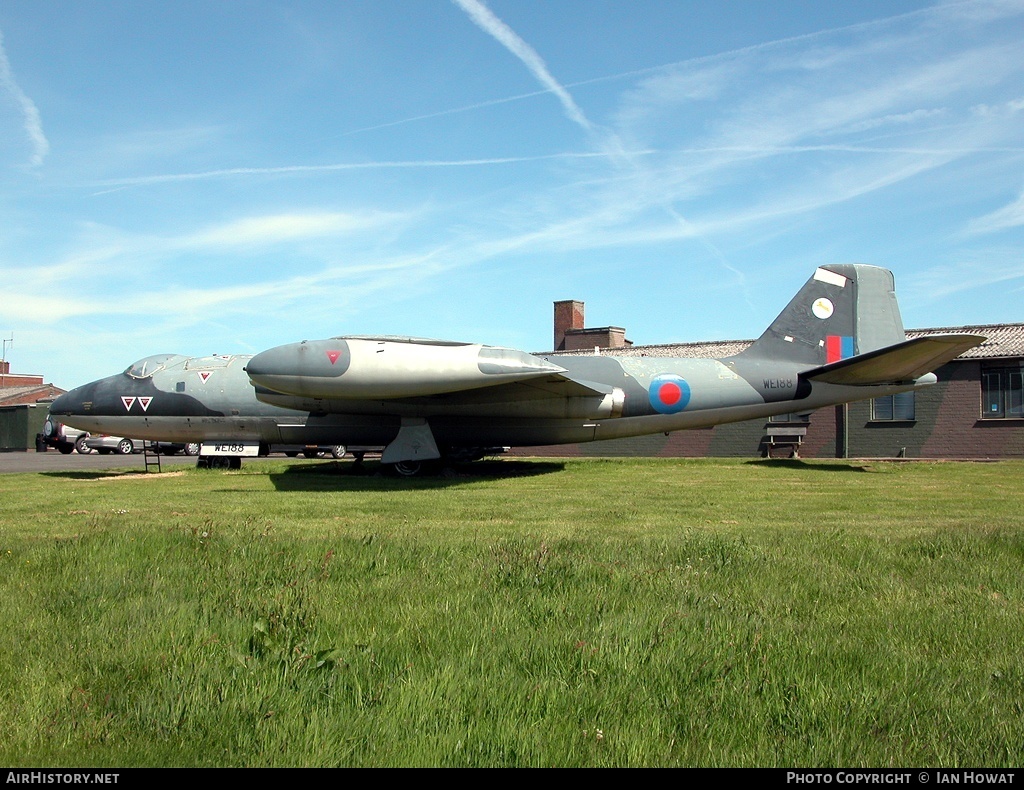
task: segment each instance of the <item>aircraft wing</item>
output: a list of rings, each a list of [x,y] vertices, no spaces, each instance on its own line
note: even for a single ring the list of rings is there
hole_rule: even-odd
[[[801,375],[808,380],[840,385],[862,386],[895,383],[914,380],[932,371],[986,340],[985,336],[957,333],[945,333],[923,336],[813,369]]]

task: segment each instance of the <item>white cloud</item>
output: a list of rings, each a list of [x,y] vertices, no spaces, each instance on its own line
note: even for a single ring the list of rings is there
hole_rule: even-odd
[[[290,213],[244,218],[188,236],[181,241],[181,246],[190,247],[267,245],[304,239],[349,234],[374,228],[400,220],[401,215],[394,213],[369,213],[361,215],[342,213],[323,212],[306,214]]]
[[[969,222],[965,230],[966,235],[979,235],[997,232],[1024,225],[1024,192],[1016,200],[1001,208],[984,216],[975,219]]]
[[[973,251],[967,250],[955,253],[957,260],[951,263],[936,266],[905,278],[907,285],[903,292],[913,295],[906,301],[929,302],[945,299],[958,294],[975,290],[982,291],[997,284],[1004,293],[1013,282],[1024,284],[1024,266],[1019,249],[992,248]]]

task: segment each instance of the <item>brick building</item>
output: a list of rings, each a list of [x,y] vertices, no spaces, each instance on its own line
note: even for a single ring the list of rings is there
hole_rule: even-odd
[[[10,373],[10,362],[0,360],[0,452],[29,449],[36,445],[36,436],[41,430],[47,413],[48,403],[66,391],[44,381],[42,376]]]
[[[625,338],[625,329],[612,326],[593,328],[585,328],[584,303],[580,301],[566,300],[554,303],[554,350],[559,351],[571,351],[601,349],[618,349],[632,346],[632,342]]]
[[[10,373],[10,363],[6,361],[0,361],[0,406],[8,406],[32,404],[53,399],[66,391],[46,382],[45,384],[42,376]]]

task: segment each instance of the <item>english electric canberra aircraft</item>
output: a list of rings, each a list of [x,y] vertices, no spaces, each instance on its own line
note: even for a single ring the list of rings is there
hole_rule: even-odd
[[[921,388],[937,381],[932,371],[986,339],[973,334],[945,333],[907,340],[896,300],[892,272],[871,265],[845,264],[820,267],[760,338],[740,354],[720,359],[605,356],[533,355],[504,347],[406,337],[345,336],[282,345],[252,356],[188,357],[170,354],[146,357],[119,374],[76,388],[52,402],[50,414],[81,430],[171,442],[202,442],[201,456],[227,457],[231,467],[275,444],[383,446],[382,461],[403,474],[415,474],[425,461],[481,458],[489,448],[565,444],[660,433],[799,412]]]

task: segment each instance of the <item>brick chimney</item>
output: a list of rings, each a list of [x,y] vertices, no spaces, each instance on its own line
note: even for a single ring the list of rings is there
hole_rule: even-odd
[[[0,375],[9,374],[10,370],[10,363],[5,360],[0,361]]]
[[[584,329],[584,303],[575,300],[554,301],[554,350],[566,350],[565,340],[566,334],[569,330]]]

